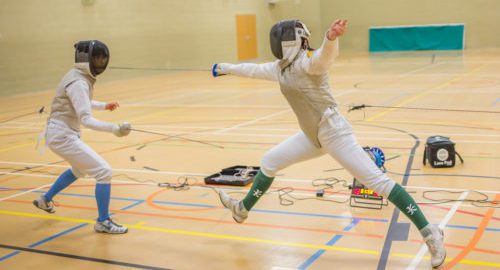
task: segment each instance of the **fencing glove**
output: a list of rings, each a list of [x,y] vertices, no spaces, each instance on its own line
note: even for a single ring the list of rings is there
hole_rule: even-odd
[[[127,122],[124,122],[114,126],[112,131],[115,136],[120,137],[126,136],[130,133],[131,129],[131,125]]]
[[[213,77],[216,77],[225,75],[228,73],[224,73],[224,71],[222,69],[220,64],[214,64],[212,68],[212,73]]]

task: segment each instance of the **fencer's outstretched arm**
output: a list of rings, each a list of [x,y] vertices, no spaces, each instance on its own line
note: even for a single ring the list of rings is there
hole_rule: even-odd
[[[338,37],[342,36],[347,26],[347,20],[336,20],[330,27],[326,33],[321,47],[313,52],[311,57],[309,61],[305,63],[305,67],[306,71],[310,74],[319,74],[327,72],[331,66],[335,59],[339,54]]]
[[[305,68],[308,74],[319,74],[327,72],[333,63],[335,59],[339,53],[338,43],[338,39],[331,41],[325,36],[322,46],[314,51],[309,59],[309,63],[305,63]]]
[[[247,63],[235,64],[223,63],[215,64],[212,71],[214,76],[219,76],[229,74],[246,77],[276,81],[278,80],[279,68],[278,61],[273,61],[275,62],[270,62],[261,64]]]
[[[89,96],[89,87],[85,82],[81,81],[77,81],[67,87],[66,91],[67,95],[71,101],[76,113],[80,119],[81,123],[86,127],[95,130],[109,132],[113,132],[113,129],[116,129],[116,124],[111,123],[98,120],[93,117],[91,113],[91,102]]]

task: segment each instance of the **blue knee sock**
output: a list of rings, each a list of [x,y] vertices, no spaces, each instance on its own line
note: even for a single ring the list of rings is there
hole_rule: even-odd
[[[95,192],[98,209],[99,216],[98,221],[100,222],[104,221],[109,218],[109,208],[110,200],[111,188],[111,184],[101,184],[97,183],[95,188]]]
[[[47,201],[52,201],[53,197],[57,194],[62,190],[74,182],[77,178],[72,172],[71,169],[68,169],[59,176],[59,177],[49,190],[44,196]]]

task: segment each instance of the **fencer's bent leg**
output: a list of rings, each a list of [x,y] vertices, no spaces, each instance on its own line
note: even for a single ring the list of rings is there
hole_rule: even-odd
[[[97,221],[102,222],[109,218],[109,209],[111,188],[112,170],[106,161],[87,145],[80,140],[78,140],[78,144],[81,151],[78,155],[79,159],[78,164],[72,164],[73,168],[77,167],[80,172],[88,175],[96,179],[95,193],[99,216]]]
[[[99,212],[99,220],[104,220],[109,218],[109,211],[110,183],[112,176],[112,170],[108,163],[91,148],[80,140],[76,133],[59,133],[50,129],[49,128],[48,137],[49,147],[57,154],[66,160],[71,164],[72,168],[71,170],[76,177],[82,177],[87,175],[97,180],[96,189],[96,199]]]
[[[44,196],[47,201],[52,201],[53,197],[56,195],[71,184],[77,179],[76,177],[71,170],[72,169],[68,169],[61,174],[56,181],[51,187],[47,193]]]

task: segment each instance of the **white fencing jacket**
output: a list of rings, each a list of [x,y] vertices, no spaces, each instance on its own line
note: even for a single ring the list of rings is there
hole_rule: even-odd
[[[328,71],[334,60],[338,55],[338,39],[331,41],[325,36],[322,46],[318,49],[313,51],[305,50],[301,50],[291,64],[283,68],[280,68],[280,60],[262,64],[245,63],[239,64],[231,64],[223,63],[218,66],[222,73],[268,80],[278,81],[282,92],[295,113],[301,128],[308,138],[317,148],[322,148],[318,138],[319,123],[326,109],[338,105],[332,95],[331,88],[329,84]]]
[[[115,124],[98,120],[93,117],[91,111],[93,109],[104,110],[106,103],[92,100],[93,90],[93,86],[95,82],[95,78],[90,75],[83,69],[73,67],[63,78],[56,89],[56,93],[51,106],[51,111],[48,123],[54,123],[61,125],[79,133],[81,124],[88,128],[101,131],[112,132],[113,128]]]

